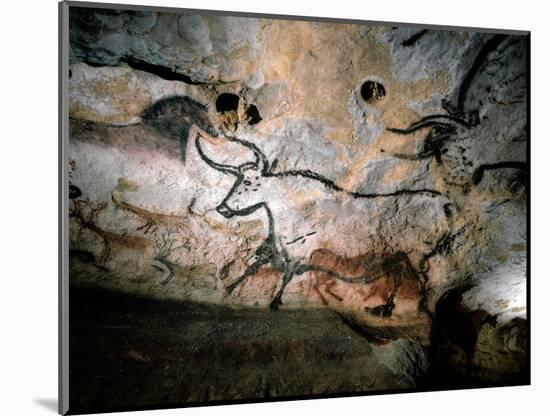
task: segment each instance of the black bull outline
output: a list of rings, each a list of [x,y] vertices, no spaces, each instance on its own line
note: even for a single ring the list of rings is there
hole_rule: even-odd
[[[510,39],[510,35],[496,34],[489,38],[478,52],[470,68],[459,86],[455,103],[448,101],[444,106],[449,114],[433,114],[422,118],[411,124],[406,128],[389,127],[385,130],[393,133],[406,136],[428,128],[430,129],[424,140],[421,150],[414,154],[394,154],[395,157],[407,160],[420,160],[434,158],[440,166],[443,162],[442,156],[445,152],[445,144],[455,138],[458,128],[470,129],[480,124],[479,110],[474,108],[466,109],[465,106],[472,84],[481,71],[490,54],[496,51],[502,43]],[[480,183],[486,171],[497,169],[517,169],[524,173],[528,170],[527,162],[513,160],[481,164],[472,169],[471,181],[474,186]],[[421,33],[420,32],[410,40]],[[506,123],[507,119],[502,121]]]
[[[245,216],[263,207],[268,216],[269,228],[268,237],[256,250],[254,263],[249,266],[243,274],[226,288],[229,294],[248,277],[257,272],[262,266],[269,264],[283,275],[283,282],[271,303],[271,308],[276,309],[282,304],[281,299],[286,286],[294,276],[310,271],[318,271],[346,282],[361,282],[370,283],[399,268],[404,273],[413,273],[421,277],[423,296],[420,307],[431,316],[430,312],[426,306],[426,289],[428,261],[434,255],[448,252],[454,240],[463,230],[453,233],[448,233],[436,241],[432,251],[424,255],[416,270],[412,265],[407,253],[399,252],[385,262],[382,275],[370,276],[365,272],[362,276],[355,277],[343,276],[335,272],[312,264],[308,264],[299,259],[292,259],[284,247],[278,248],[275,237],[274,219],[270,209],[265,201],[237,210],[231,209],[226,203],[231,196],[244,180],[244,170],[255,169],[264,177],[299,176],[319,181],[332,190],[341,191],[355,198],[372,198],[413,194],[421,194],[442,195],[436,191],[423,189],[415,190],[403,190],[386,194],[363,194],[344,190],[328,179],[310,170],[293,170],[276,173],[272,172],[278,161],[270,165],[264,154],[252,143],[233,137],[225,136],[227,140],[238,143],[250,149],[256,157],[256,162],[248,162],[236,167],[217,163],[208,158],[201,149],[198,134],[196,140],[196,147],[201,158],[214,169],[238,177],[233,186],[222,202],[216,208],[218,212],[228,218],[236,215]],[[508,35],[497,34],[488,39],[476,56],[472,65],[459,87],[455,105],[448,103],[447,114],[433,114],[422,118],[404,129],[392,127],[386,129],[391,132],[402,135],[409,135],[419,130],[430,129],[420,152],[412,155],[396,154],[399,159],[420,160],[434,157],[438,163],[442,164],[443,145],[456,134],[458,128],[470,129],[480,123],[479,114],[476,110],[466,111],[465,104],[471,85],[489,55],[508,39]],[[506,168],[526,170],[526,163],[521,161],[506,161],[498,163],[483,164],[473,169],[472,181],[474,185],[479,184],[486,170]],[[400,281],[394,281],[394,288],[386,304],[372,309],[371,313],[383,316],[391,316],[394,296],[402,280],[402,275]],[[449,204],[444,206],[445,212],[452,216]],[[420,38],[417,33],[414,42]]]
[[[415,275],[421,283],[422,298],[418,308],[432,317],[426,305],[426,288],[428,265],[429,258],[441,252],[442,248],[447,246],[451,238],[448,233],[436,242],[432,251],[423,255],[418,268],[413,267],[407,253],[397,252],[388,258],[382,268],[382,272],[373,276],[366,269],[361,276],[344,276],[332,270],[313,264],[308,263],[300,258],[292,258],[282,244],[278,247],[276,243],[275,222],[272,212],[266,202],[261,202],[239,209],[230,208],[226,203],[229,199],[245,180],[245,172],[251,170],[263,177],[299,176],[321,182],[330,189],[343,192],[354,198],[362,198],[367,199],[416,194],[432,196],[442,195],[437,191],[428,189],[402,190],[384,194],[365,194],[347,191],[317,173],[307,170],[292,170],[280,172],[272,172],[278,161],[269,164],[267,158],[257,146],[247,141],[225,134],[225,140],[240,144],[253,152],[256,158],[255,162],[247,162],[237,166],[226,165],[215,162],[205,154],[200,144],[201,135],[199,131],[195,138],[195,145],[201,159],[214,169],[237,177],[232,187],[222,202],[216,207],[216,211],[228,219],[234,216],[247,216],[262,208],[266,211],[268,222],[268,233],[267,237],[254,252],[254,260],[246,269],[242,275],[226,287],[227,294],[231,294],[235,289],[239,285],[265,265],[270,265],[283,275],[282,284],[270,304],[270,308],[276,310],[282,303],[282,297],[285,289],[294,276],[298,276],[308,272],[320,272],[344,282],[351,283],[357,283],[361,282],[367,284],[394,273],[394,285],[391,293],[386,303],[374,308],[366,308],[371,314],[383,317],[391,316],[394,305],[394,299],[397,291],[406,276]],[[396,278],[396,270],[400,276]]]

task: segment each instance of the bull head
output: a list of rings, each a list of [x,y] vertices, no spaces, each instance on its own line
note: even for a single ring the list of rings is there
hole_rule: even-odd
[[[225,138],[229,141],[237,143],[251,150],[255,157],[255,162],[246,162],[238,166],[227,165],[215,162],[206,155],[201,147],[200,142],[201,136],[198,132],[195,141],[197,150],[200,157],[211,167],[223,173],[235,176],[236,180],[228,194],[224,199],[216,208],[217,212],[227,218],[230,218],[237,215],[240,216],[248,215],[265,205],[265,201],[262,190],[265,177],[269,171],[269,165],[266,156],[262,153],[258,147],[251,143],[225,134]]]

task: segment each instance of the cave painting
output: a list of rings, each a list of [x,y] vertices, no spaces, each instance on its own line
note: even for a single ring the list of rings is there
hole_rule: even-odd
[[[77,313],[71,322],[74,379],[80,383],[70,391],[83,403],[142,397],[156,404],[351,392],[508,385],[528,382],[528,217],[529,180],[528,75],[529,43],[526,36],[461,29],[398,27],[160,13],[147,15],[107,11],[74,13],[70,63],[69,217],[71,306]],[[102,30],[90,30],[94,20]]]
[[[225,288],[228,294],[264,266],[273,268],[281,274],[282,281],[271,303],[271,308],[276,309],[281,305],[285,288],[294,277],[311,271],[314,281],[312,288],[326,306],[328,302],[321,289],[341,303],[342,297],[333,291],[334,281],[371,283],[383,277],[393,277],[393,287],[385,303],[377,307],[364,309],[375,315],[387,317],[391,316],[397,290],[407,277],[414,276],[419,280],[423,294],[418,308],[425,310],[425,289],[430,258],[446,249],[454,237],[463,230],[452,233],[453,206],[448,197],[433,189],[404,189],[389,193],[362,193],[345,190],[332,181],[311,170],[295,170],[277,171],[277,159],[270,163],[260,148],[251,142],[235,137],[224,129],[224,139],[248,148],[254,156],[254,160],[236,166],[219,163],[206,154],[201,146],[201,134],[196,134],[195,145],[200,156],[211,168],[235,177],[235,182],[224,199],[216,208],[217,212],[227,218],[249,215],[260,209],[264,212],[268,235],[264,242],[257,248],[244,273]],[[488,86],[485,78],[498,65],[502,66],[510,49],[515,50],[514,39],[504,46],[504,52],[491,56],[509,37],[505,35],[495,35],[482,47],[462,82],[452,104],[451,98],[445,102],[446,113],[425,116],[404,128],[387,126],[388,132],[406,136],[429,128],[418,153],[413,154],[395,153],[394,157],[413,161],[434,158],[438,165],[443,165],[443,179],[446,185],[460,187],[463,193],[468,193],[471,186],[480,183],[486,170],[511,169],[520,171],[520,181],[525,182],[526,163],[522,161],[495,161],[474,166],[471,160],[472,141],[491,117],[491,106],[514,104],[513,97],[506,104],[498,101],[499,89],[505,89],[518,84],[520,98],[524,91],[521,87],[525,76],[525,72],[513,73],[495,86]],[[324,264],[319,259],[327,243],[335,238],[335,233],[346,235],[346,244],[352,245],[357,236],[372,240],[370,248],[359,256],[347,256],[345,246],[327,255],[340,258],[341,262],[353,262],[360,258],[371,259],[361,263],[363,268],[351,274]],[[307,207],[321,212],[294,215],[289,207],[270,207],[270,198],[275,197],[287,200],[285,193],[290,189],[300,189],[311,195],[311,203]],[[393,230],[385,228],[382,224],[389,219],[379,215],[369,218],[370,207],[374,200],[398,208],[402,224],[393,224]],[[387,94],[384,86],[379,82],[367,80],[362,86],[360,92],[366,103],[373,104]],[[424,208],[425,220],[416,212],[407,214],[408,205],[400,209],[400,198],[416,198]],[[359,212],[364,214],[362,224],[348,223],[347,218]],[[422,30],[402,44],[409,47],[427,33]],[[485,93],[485,101],[476,100],[472,90],[477,94],[481,88]],[[525,129],[511,140],[525,141]],[[398,233],[399,237],[387,239],[383,237]],[[323,207],[330,207],[329,213],[322,213]],[[373,253],[371,247],[382,247]],[[423,231],[422,224],[431,224]],[[402,238],[405,233],[413,238]],[[344,215],[344,206],[350,215]]]
[[[249,141],[235,137],[231,131],[238,131],[238,95],[222,93],[216,102],[216,110],[225,116],[218,132],[208,120],[206,107],[187,97],[174,96],[159,100],[143,113],[143,123],[180,143],[181,160],[185,163],[187,141],[194,135],[196,149],[202,161],[215,170],[235,177],[235,182],[223,200],[214,209],[225,218],[249,216],[257,211],[263,212],[267,236],[248,258],[246,270],[238,277],[233,276],[225,289],[228,295],[262,269],[271,269],[282,277],[270,305],[275,310],[282,304],[285,289],[293,278],[309,273],[312,290],[326,307],[329,303],[327,297],[341,303],[344,299],[335,290],[336,282],[370,284],[382,278],[391,281],[392,285],[383,304],[373,307],[364,307],[365,311],[377,316],[390,317],[395,306],[395,297],[404,280],[416,280],[420,289],[419,310],[428,312],[425,294],[430,258],[445,251],[454,237],[452,224],[454,209],[450,197],[435,189],[403,189],[387,193],[361,193],[347,190],[312,170],[277,170],[277,159],[270,162],[258,146]],[[497,169],[517,169],[525,176],[526,162],[505,160],[474,166],[467,156],[472,137],[490,115],[483,114],[483,106],[498,103],[488,90],[486,102],[473,102],[468,95],[471,89],[487,88],[483,83],[484,72],[488,71],[487,56],[508,38],[503,35],[494,35],[481,50],[460,86],[454,105],[450,99],[446,104],[447,113],[427,115],[404,128],[387,126],[386,131],[405,136],[429,129],[418,152],[413,154],[395,153],[393,157],[414,161],[434,158],[438,165],[444,165],[445,185],[462,187],[465,194],[470,186],[480,183],[486,171]],[[116,244],[140,247],[148,243],[143,237],[120,235],[102,229],[96,225],[97,215],[106,208],[104,203],[96,208],[90,200],[75,200],[81,197],[80,189],[71,184],[74,198],[71,214],[82,229],[90,230],[102,237],[104,248],[97,262],[103,268],[111,254],[111,245]],[[236,166],[217,162],[201,146],[202,135],[208,135],[211,140],[232,142],[247,149],[255,159]],[[114,206],[144,219],[146,223],[135,230],[146,234],[159,224],[181,230],[181,218],[155,213],[121,200],[119,192],[112,192]],[[172,241],[164,236],[150,265],[162,273],[161,284],[165,285],[172,280],[179,265],[168,259]],[[387,94],[384,84],[367,79],[360,88],[360,94],[367,104],[374,105]],[[270,204],[270,200],[289,201],[289,191],[299,190],[307,197],[300,208]],[[514,80],[503,80],[504,86],[520,81],[525,74],[514,74]],[[336,239],[344,242],[330,250],[325,247]],[[361,253],[348,254],[349,247],[359,245]],[[361,213],[361,223],[347,221],[351,217],[357,217]],[[393,212],[399,212],[399,222],[391,221]],[[227,120],[235,112],[234,119]]]
[[[503,116],[516,106],[523,106],[525,102],[525,83],[526,73],[522,67],[507,67],[504,77],[499,78],[495,75],[499,70],[509,65],[510,55],[515,59],[525,59],[525,50],[518,47],[518,40],[507,35],[497,34],[490,38],[479,51],[471,67],[463,79],[453,100],[443,101],[447,114],[434,114],[423,117],[405,128],[387,127],[387,131],[401,135],[410,135],[425,129],[430,128],[419,152],[412,154],[396,153],[396,157],[409,160],[419,160],[434,158],[439,165],[446,165],[443,174],[446,185],[463,187],[464,193],[468,192],[470,186],[480,184],[486,171],[498,169],[511,169],[520,171],[520,177],[524,177],[527,170],[527,163],[523,161],[505,159],[496,161],[492,161],[475,166],[472,160],[476,158],[473,139],[488,140],[480,134],[485,127],[489,127],[497,117],[501,116],[505,134],[512,134],[512,137],[505,137],[505,142],[525,142],[527,134],[524,121],[519,123],[521,129],[514,128],[515,121]]]
[[[441,244],[449,238],[451,210],[449,200],[436,191],[428,189],[404,189],[385,194],[350,192],[343,189],[333,182],[310,170],[298,170],[276,171],[276,162],[270,163],[260,149],[252,143],[225,133],[225,139],[250,149],[255,160],[235,166],[219,163],[210,158],[201,147],[201,133],[196,133],[195,144],[199,155],[211,168],[235,177],[235,183],[215,210],[226,218],[237,216],[246,216],[263,209],[267,231],[267,237],[254,253],[245,272],[225,288],[229,294],[240,284],[264,266],[270,266],[282,274],[282,281],[270,305],[274,309],[279,308],[286,287],[294,277],[311,272],[350,283],[355,282],[369,283],[391,274],[394,280],[394,288],[384,304],[369,311],[375,315],[388,317],[392,314],[396,292],[407,275],[417,275],[424,285],[427,278],[428,260],[437,253]],[[324,243],[334,240],[336,233],[344,236],[348,245],[356,244],[351,240],[361,240],[365,247],[382,246],[384,251],[371,254],[371,261],[365,262],[363,269],[354,274],[347,274],[324,265],[318,254]],[[299,188],[311,195],[311,202],[316,205],[312,212],[311,205],[302,201],[309,211],[294,213],[291,206],[270,207],[269,199],[275,196],[284,200],[289,191]],[[372,200],[379,200],[387,208],[388,216],[373,215]],[[408,231],[396,238],[382,238],[393,229]],[[418,199],[414,208],[401,204],[401,200]],[[399,221],[388,221],[396,210],[400,212]],[[362,218],[361,223],[349,220],[351,214]],[[342,214],[336,216],[323,212],[321,206],[330,212],[337,211]],[[345,256],[347,248],[342,246],[341,256]]]

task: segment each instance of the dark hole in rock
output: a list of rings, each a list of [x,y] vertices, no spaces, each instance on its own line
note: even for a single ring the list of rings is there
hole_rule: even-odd
[[[72,70],[69,70],[69,78],[72,78]]]
[[[154,74],[166,80],[176,81],[180,81],[188,84],[195,85],[201,84],[197,82],[188,76],[177,72],[172,68],[161,65],[154,64],[141,59],[137,59],[133,57],[124,57],[123,61],[129,66],[133,69]]]
[[[219,112],[237,111],[238,107],[239,100],[239,96],[235,94],[229,93],[223,93],[216,99],[216,110]]]
[[[380,83],[375,81],[367,80],[369,81],[364,82],[361,88],[360,92],[362,97],[366,102],[373,103],[384,97],[386,93],[385,87]]]
[[[262,121],[262,117],[261,117],[258,109],[255,105],[251,105],[247,108],[246,113],[247,116],[249,121],[248,122],[249,125],[254,125]]]
[[[75,199],[81,196],[82,194],[81,190],[76,186],[72,184],[69,184],[69,198],[71,199]]]

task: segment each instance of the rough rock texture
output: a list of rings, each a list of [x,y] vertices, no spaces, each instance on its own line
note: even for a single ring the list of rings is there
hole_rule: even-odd
[[[442,330],[432,335],[432,326],[438,321],[436,304],[457,289],[462,295],[455,309],[489,315],[490,326],[474,324],[477,342],[468,352],[469,374],[492,383],[502,374],[525,371],[522,341],[501,341],[501,334],[507,331],[521,338],[526,314],[526,201],[528,193],[527,140],[527,37],[468,32],[438,31],[277,20],[82,9],[71,8],[70,137],[70,279],[74,286],[99,286],[147,296],[239,307],[298,309],[322,308],[338,312],[344,321],[380,339],[410,339],[447,345],[456,338]],[[471,357],[482,350],[493,358]],[[501,348],[513,351],[502,359]]]
[[[401,339],[389,342],[368,342],[361,333],[342,323],[338,316],[325,309],[281,311],[277,313],[267,313],[258,309],[236,310],[217,306],[143,299],[100,291],[74,290],[72,296],[75,306],[71,312],[71,372],[74,382],[70,390],[72,411],[100,412],[107,410],[196,402],[308,395],[349,394],[397,389],[410,389],[423,385],[418,381],[428,368],[427,352],[418,341]]]
[[[433,344],[432,365],[434,373],[438,374],[435,378],[444,384],[439,387],[470,387],[475,386],[519,384],[528,379],[528,352],[527,337],[528,325],[524,319],[516,318],[500,324],[497,317],[482,309],[464,307],[463,294],[458,290],[453,290],[440,300],[436,309],[437,313],[432,335]]]
[[[259,29],[257,19],[217,16],[206,16],[165,13],[137,12],[123,12],[115,10],[92,10],[72,8],[70,16],[71,42],[71,62],[84,61],[97,65],[127,63],[132,66],[158,71],[196,83],[212,83],[238,81],[251,74],[254,68],[250,66],[258,50],[258,39]]]

